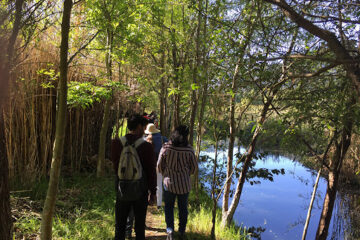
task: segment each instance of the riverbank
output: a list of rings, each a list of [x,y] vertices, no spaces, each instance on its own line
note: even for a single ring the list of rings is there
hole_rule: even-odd
[[[114,182],[112,177],[100,179],[96,179],[93,174],[87,175],[83,174],[63,179],[60,184],[60,189],[56,206],[56,210],[53,228],[53,239],[113,239],[115,222],[114,217],[115,194],[114,189]],[[11,199],[12,213],[14,221],[14,233],[15,239],[38,239],[41,219],[41,211],[45,197],[47,186],[47,181],[41,181],[33,185],[32,189],[13,191],[11,194]],[[189,217],[187,231],[188,239],[210,239],[211,223],[211,201],[205,191],[200,191],[198,195],[198,204],[195,199],[195,195],[192,191],[189,198]],[[147,239],[166,239],[164,215],[163,210],[159,210],[155,207],[150,207],[147,214],[146,233]],[[216,229],[216,239],[230,240],[237,239],[249,239],[242,229],[233,226],[229,229],[225,230],[220,229],[220,214],[218,214]]]

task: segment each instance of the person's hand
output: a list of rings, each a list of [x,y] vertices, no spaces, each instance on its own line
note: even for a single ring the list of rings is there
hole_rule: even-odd
[[[148,199],[149,205],[153,206],[154,205],[156,204],[156,195],[155,194],[151,194],[150,192]]]

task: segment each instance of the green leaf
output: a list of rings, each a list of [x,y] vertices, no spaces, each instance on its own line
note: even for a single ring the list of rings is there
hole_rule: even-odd
[[[200,88],[199,85],[195,84],[197,83],[192,83],[191,86],[192,90],[196,90]]]
[[[255,133],[254,132],[257,126],[257,124],[254,124],[251,130],[251,133]]]

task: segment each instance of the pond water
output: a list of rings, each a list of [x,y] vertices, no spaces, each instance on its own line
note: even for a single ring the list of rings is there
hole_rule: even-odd
[[[277,240],[301,239],[308,207],[316,178],[316,172],[305,167],[298,162],[282,156],[277,156],[269,155],[261,160],[256,160],[255,168],[282,169],[286,170],[284,175],[274,175],[273,181],[259,179],[261,184],[250,185],[247,181],[244,185],[243,192],[238,206],[234,216],[234,220],[238,225],[261,227],[266,230],[261,234],[261,240],[279,239]],[[328,239],[353,239],[356,234],[353,225],[355,220],[350,218],[351,209],[354,202],[358,204],[359,200],[359,196],[338,193],[331,224],[330,225]],[[326,192],[326,180],[321,178],[319,184],[307,233],[307,239],[314,239],[319,221],[323,202],[323,198]],[[205,154],[214,157],[214,152],[208,150]],[[227,155],[223,151],[218,157]],[[222,198],[220,198],[219,207],[221,203]],[[232,189],[236,188],[233,184]]]

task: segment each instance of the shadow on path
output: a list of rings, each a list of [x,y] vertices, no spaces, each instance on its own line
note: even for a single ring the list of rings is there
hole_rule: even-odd
[[[161,228],[157,228],[149,227],[147,225],[146,230],[150,231],[161,232],[166,233],[166,229]]]
[[[211,238],[207,236],[197,233],[187,233],[186,238],[184,239],[189,240],[207,240]],[[168,236],[147,236],[146,239],[149,240],[166,240],[166,237]],[[179,239],[177,235],[175,235],[175,240],[178,239]]]

